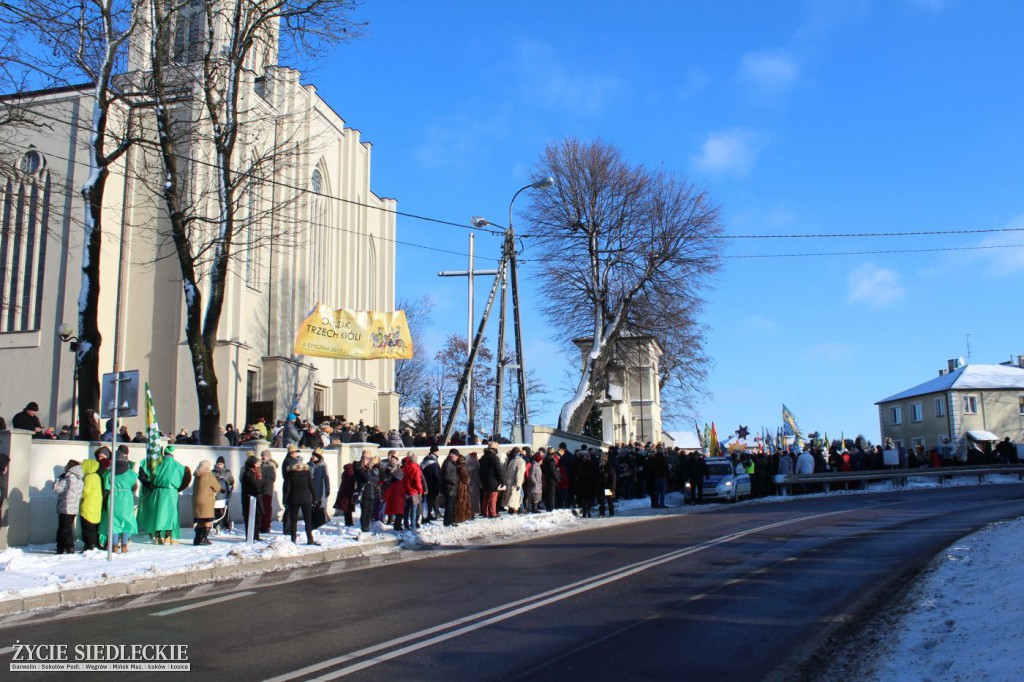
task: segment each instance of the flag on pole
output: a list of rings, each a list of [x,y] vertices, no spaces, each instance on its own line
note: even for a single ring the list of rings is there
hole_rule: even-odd
[[[706,447],[706,443],[702,431],[698,425],[696,421],[694,423],[695,428],[695,432],[698,438],[699,443],[702,449]]]
[[[715,424],[712,421],[710,436],[708,445],[710,456],[720,456],[721,452]]]
[[[802,448],[803,444],[803,438],[796,419],[792,413],[783,403],[782,410],[782,417],[784,424],[788,426],[791,430],[795,438],[795,442],[797,446]]]
[[[161,435],[157,421],[156,412],[148,382],[146,382],[145,389],[146,419],[146,446],[147,460],[157,459],[161,455],[162,449],[160,445]]]

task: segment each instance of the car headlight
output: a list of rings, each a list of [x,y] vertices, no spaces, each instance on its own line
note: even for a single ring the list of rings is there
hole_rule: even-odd
[[[725,481],[724,484],[725,487],[730,487],[733,485],[733,481]]]

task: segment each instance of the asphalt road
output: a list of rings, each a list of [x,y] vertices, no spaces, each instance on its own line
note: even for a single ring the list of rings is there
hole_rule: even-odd
[[[53,613],[0,619],[0,648],[14,644],[188,644],[192,679],[257,680],[357,679],[362,680],[557,680],[576,679],[757,680],[814,677],[807,661],[837,629],[930,561],[944,546],[987,523],[1024,514],[1023,484],[800,499],[788,502],[705,507],[696,513],[662,515],[647,520],[474,550],[432,552],[410,561],[375,558],[109,602]],[[10,652],[0,658],[5,679],[30,675],[8,672]],[[118,681],[156,675],[108,674]]]

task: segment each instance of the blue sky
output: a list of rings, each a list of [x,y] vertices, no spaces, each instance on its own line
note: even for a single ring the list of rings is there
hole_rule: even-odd
[[[373,189],[397,200],[402,211],[463,223],[480,214],[504,225],[512,193],[531,180],[530,169],[547,143],[569,136],[603,139],[620,147],[628,159],[684,172],[720,202],[727,235],[754,235],[1024,229],[1024,40],[1024,3],[927,0],[754,2],[590,1],[498,2],[388,0],[365,3],[360,14],[371,22],[368,37],[341,47],[326,63],[305,76],[344,119],[373,144]],[[876,400],[933,377],[949,357],[966,356],[969,333],[972,362],[999,362],[1024,351],[1018,291],[1024,268],[1024,248],[900,253],[869,252],[1024,244],[1024,231],[971,234],[892,237],[728,240],[704,319],[709,328],[707,352],[715,361],[696,419],[716,422],[719,431],[778,426],[783,402],[795,413],[804,429],[879,437]],[[435,276],[439,269],[464,269],[465,258],[402,245],[397,252],[398,297],[431,293],[437,304],[433,327],[419,339],[419,351],[433,353],[445,335],[465,331],[465,284]],[[526,362],[545,378],[555,400],[538,421],[552,424],[567,393],[564,368],[578,358],[560,355],[535,304],[538,296],[528,263],[523,271]],[[399,217],[398,239],[465,254],[468,230]],[[477,257],[499,256],[499,238],[477,233]],[[857,254],[746,258],[776,254],[821,254],[839,252]],[[488,283],[480,280],[478,310],[482,307]]]

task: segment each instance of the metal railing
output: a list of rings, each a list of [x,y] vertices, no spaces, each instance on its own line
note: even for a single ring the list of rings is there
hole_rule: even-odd
[[[915,477],[938,477],[941,482],[955,476],[977,476],[980,481],[984,481],[987,475],[998,474],[1017,474],[1020,480],[1024,480],[1024,463],[1018,464],[970,465],[933,468],[929,467],[913,468],[889,468],[882,470],[875,470],[785,475],[778,484],[781,494],[787,495],[793,486],[812,487],[821,486],[824,492],[830,492],[832,485],[853,482],[863,482],[892,479],[894,486],[905,486],[908,478]]]

